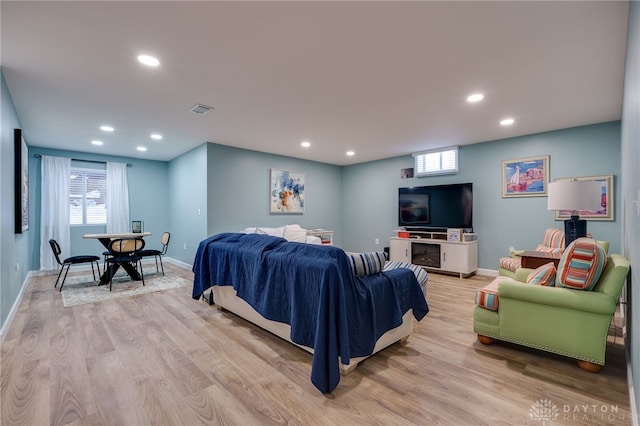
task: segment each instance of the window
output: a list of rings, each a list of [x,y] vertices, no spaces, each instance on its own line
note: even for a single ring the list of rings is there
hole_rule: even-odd
[[[432,175],[458,173],[458,146],[422,152],[413,154],[415,161],[415,176],[420,177]]]
[[[69,203],[70,209],[70,225],[100,225],[106,224],[107,215],[106,204],[106,170],[82,169],[75,168],[71,170],[70,179]]]

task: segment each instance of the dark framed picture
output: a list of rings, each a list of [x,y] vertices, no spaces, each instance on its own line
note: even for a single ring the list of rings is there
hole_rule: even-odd
[[[137,221],[132,221],[132,232],[135,233],[140,233],[144,232],[143,229],[143,221],[141,221],[135,220]]]
[[[14,129],[14,193],[15,200],[14,204],[15,210],[15,233],[19,234],[29,229],[29,182],[28,159],[28,148],[23,138],[21,129]]]

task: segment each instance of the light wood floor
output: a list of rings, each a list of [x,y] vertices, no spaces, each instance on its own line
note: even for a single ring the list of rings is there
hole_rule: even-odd
[[[491,279],[482,276],[467,279],[431,274],[427,299],[432,312],[422,321],[415,324],[414,333],[405,345],[393,345],[361,364],[356,370],[344,378],[331,396],[321,395],[310,382],[311,355],[237,317],[190,298],[191,286],[95,304],[64,308],[52,276],[32,278],[1,349],[1,425],[188,425],[211,424],[250,425],[276,424],[487,425],[543,425],[542,419],[530,417],[532,405],[546,401],[558,411],[556,420],[545,424],[631,424],[624,353],[620,336],[607,350],[607,364],[599,374],[585,373],[570,359],[503,343],[485,346],[476,341],[472,328],[473,291]],[[191,272],[167,264],[168,273],[191,279]]]

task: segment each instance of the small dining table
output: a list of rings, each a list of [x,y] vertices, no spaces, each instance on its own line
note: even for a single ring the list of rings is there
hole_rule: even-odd
[[[90,239],[97,239],[107,250],[111,252],[110,248],[110,244],[113,239],[140,238],[152,235],[150,232],[143,232],[139,233],[113,233],[91,234],[87,234],[83,235],[83,238]],[[110,264],[108,268],[106,268],[100,279],[100,285],[109,283],[121,265],[115,262]],[[125,263],[121,266],[133,280],[141,280],[142,277],[133,264]]]

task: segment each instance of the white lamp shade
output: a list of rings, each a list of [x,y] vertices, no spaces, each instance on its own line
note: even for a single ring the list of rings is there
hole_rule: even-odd
[[[596,211],[601,210],[602,183],[597,181],[588,181],[568,180],[566,181],[558,181],[549,183],[548,192],[548,210]]]

